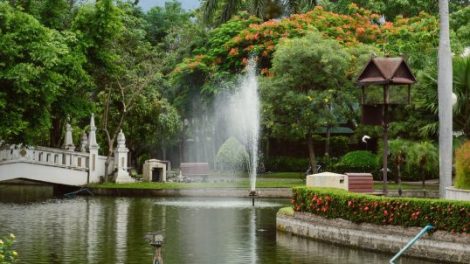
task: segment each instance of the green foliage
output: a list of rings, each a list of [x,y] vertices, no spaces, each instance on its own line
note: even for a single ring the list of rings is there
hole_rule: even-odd
[[[457,96],[457,102],[453,109],[454,114],[453,118],[454,124],[454,130],[462,131],[464,135],[468,138],[470,138],[470,115],[468,114],[470,111],[470,104],[468,100],[468,97],[470,93],[470,56],[462,58],[463,57],[454,57],[453,62],[453,91]]]
[[[439,178],[439,156],[437,147],[433,143],[426,141],[420,142],[415,142],[409,146],[409,149],[406,158],[406,167],[409,175],[417,174],[416,171],[421,175],[421,179],[434,179]]]
[[[450,19],[450,26],[452,30],[456,33],[457,37],[462,43],[464,47],[466,47],[470,45],[470,22],[469,24],[470,18],[470,4],[466,7],[458,10],[454,13],[451,14]]]
[[[162,43],[167,35],[171,32],[172,28],[180,26],[186,24],[190,24],[191,13],[189,13],[182,9],[181,3],[174,0],[165,2],[164,7],[154,7],[149,10],[145,15],[145,19],[148,23],[146,31],[147,33],[147,37],[152,44],[154,45]]]
[[[377,156],[369,151],[359,150],[357,151],[353,151],[348,153],[342,157],[339,161],[334,167],[335,170],[340,173],[353,172],[366,172],[371,173],[376,172],[378,167],[377,160]]]
[[[392,172],[392,176],[397,180],[398,175],[397,166],[400,165],[401,175],[401,180],[408,181],[416,181],[428,179],[434,179],[438,178],[438,168],[439,164],[438,157],[438,149],[432,142],[426,141],[413,141],[401,139],[396,139],[392,140],[389,140],[389,156],[388,160],[389,168]],[[378,153],[377,158],[380,163],[381,163],[383,155],[383,147],[381,143]]]
[[[468,141],[465,143],[456,150],[455,157],[455,168],[456,172],[455,183],[454,182],[455,187],[463,189],[470,189],[470,141]]]
[[[238,140],[233,137],[228,138],[220,147],[217,153],[215,160],[215,167],[220,171],[230,172],[230,173],[234,174],[238,172],[245,171],[248,167],[249,157],[248,153],[245,148]]]
[[[16,263],[16,262],[18,255],[16,251],[12,248],[15,241],[15,237],[12,233],[7,237],[2,238],[4,239],[0,239],[0,264],[9,264]]]
[[[348,66],[349,55],[336,41],[324,39],[318,34],[311,34],[306,37],[288,40],[279,45],[274,55],[272,72],[275,76],[263,80],[261,84],[261,91],[266,127],[276,136],[286,136],[298,139],[305,139],[307,134],[311,134],[317,129],[332,123],[341,112],[348,99],[348,92],[347,87],[341,86],[346,83],[345,72]],[[330,110],[334,108],[335,112]]]
[[[0,5],[0,53],[1,60],[0,65],[0,84],[2,88],[0,92],[0,138],[9,141],[20,141],[26,143],[43,140],[46,136],[51,125],[52,111],[61,112],[53,107],[57,101],[61,101],[64,109],[69,108],[76,109],[72,103],[62,99],[67,98],[70,94],[74,94],[76,90],[84,87],[88,77],[82,67],[85,59],[79,51],[70,48],[76,41],[75,35],[69,32],[60,33],[42,26],[36,19],[31,16],[11,7],[3,1]],[[81,91],[82,96],[85,91]]]
[[[328,218],[334,219],[339,218],[351,221],[355,223],[368,223],[380,225],[394,225],[406,227],[423,227],[428,224],[431,224],[438,230],[450,232],[470,234],[470,202],[466,202],[432,199],[397,198],[383,197],[353,193],[337,189],[327,189],[303,187],[295,187],[293,190],[293,197],[292,202],[294,210],[298,212],[307,212]]]
[[[425,120],[427,124],[424,124],[420,131],[423,136],[431,136],[437,134],[438,126],[437,81],[437,70],[435,65],[431,65],[418,74],[418,83],[414,92],[416,104],[416,109],[421,112],[422,119],[418,124],[423,124],[422,120]],[[467,114],[470,109],[470,104],[468,104],[467,95],[470,90],[470,57],[461,57],[455,56],[453,59],[453,91],[457,96],[457,102],[453,110],[454,131],[462,131],[466,138],[470,138],[470,116]]]
[[[353,2],[364,8],[368,9],[376,13],[382,14],[388,19],[392,19],[399,15],[407,17],[420,15],[420,12],[425,12],[434,14],[438,14],[438,1],[418,0],[390,0],[386,1],[380,0],[339,0],[337,1],[328,1],[333,3],[327,4],[327,7],[335,11],[340,13],[344,13],[348,14],[349,9],[348,6]]]
[[[283,156],[278,156],[276,157],[270,157],[269,159],[265,160],[265,165],[266,171],[279,172],[283,172],[287,171],[292,172],[305,172],[307,169],[309,165],[309,160],[306,158],[299,158]]]

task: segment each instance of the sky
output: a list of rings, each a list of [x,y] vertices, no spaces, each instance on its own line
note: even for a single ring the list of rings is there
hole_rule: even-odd
[[[164,6],[164,3],[168,0],[140,0],[139,3],[139,5],[144,9],[142,10],[147,11],[151,8],[155,6]],[[176,0],[181,3],[182,3],[182,8],[188,10],[198,8],[200,3],[199,0]]]

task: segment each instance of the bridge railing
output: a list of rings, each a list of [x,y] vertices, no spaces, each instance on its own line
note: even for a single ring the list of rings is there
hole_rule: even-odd
[[[45,165],[82,170],[89,170],[89,154],[85,153],[44,147],[29,147],[12,145],[2,148],[0,151],[0,162],[25,161]]]

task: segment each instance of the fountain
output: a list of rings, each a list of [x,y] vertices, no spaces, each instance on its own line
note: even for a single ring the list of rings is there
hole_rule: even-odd
[[[228,139],[233,137],[244,146],[248,155],[245,168],[248,168],[250,186],[249,195],[253,200],[257,196],[256,189],[256,177],[258,161],[258,150],[260,130],[260,102],[258,92],[258,85],[256,73],[256,63],[254,59],[250,59],[245,71],[238,79],[235,85],[222,88],[222,92],[217,95],[212,113],[209,110],[199,117],[195,109],[195,118],[187,123],[191,137],[192,150],[187,149],[185,155],[190,162],[200,162],[202,156],[207,160],[214,160],[216,155],[217,149]],[[240,170],[241,166],[236,166],[233,171]],[[212,155],[205,153],[210,151]]]
[[[250,59],[246,69],[246,73],[242,75],[239,81],[238,86],[233,94],[231,94],[228,106],[229,121],[231,131],[235,133],[236,137],[240,140],[247,149],[249,154],[248,166],[250,185],[250,190],[249,195],[252,199],[253,206],[256,195],[256,179],[258,160],[258,150],[260,130],[260,101],[258,91],[258,84],[256,74],[256,63],[254,59]]]

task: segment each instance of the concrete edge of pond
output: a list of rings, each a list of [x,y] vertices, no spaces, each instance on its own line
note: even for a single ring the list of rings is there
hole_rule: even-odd
[[[106,196],[131,196],[154,197],[248,197],[249,193],[249,190],[245,188],[214,188],[192,189],[143,189],[121,188],[89,188],[95,195]],[[257,197],[264,198],[292,198],[292,188],[260,188],[255,191],[257,191]]]
[[[382,226],[371,224],[355,224],[349,221],[341,219],[328,219],[307,213],[296,213],[292,216],[278,213],[276,219],[276,230],[313,239],[352,247],[389,253],[391,257],[395,254],[412,238],[420,231],[420,228],[407,228],[396,226]],[[463,263],[470,263],[470,235],[457,235],[441,231],[437,231],[431,235],[427,235],[421,239],[409,249],[405,255],[411,257],[416,257],[440,262]]]

